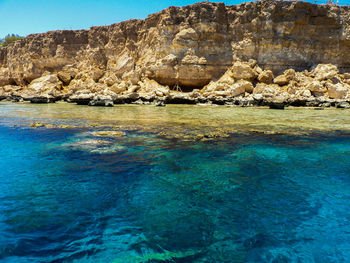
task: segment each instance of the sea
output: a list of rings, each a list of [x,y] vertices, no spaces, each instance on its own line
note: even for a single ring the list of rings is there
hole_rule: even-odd
[[[275,263],[290,262],[323,263],[350,262],[350,111],[339,109],[288,108],[280,110],[215,106],[171,105],[164,107],[129,105],[120,105],[110,108],[91,107],[62,103],[40,105],[25,103],[0,102],[0,263],[51,263],[66,262],[85,263],[208,262],[268,262]]]

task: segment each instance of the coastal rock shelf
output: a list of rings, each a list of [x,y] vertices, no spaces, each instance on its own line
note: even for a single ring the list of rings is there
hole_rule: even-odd
[[[143,20],[131,20],[108,26],[93,27],[89,30],[68,30],[34,34],[0,49],[0,98],[17,101],[25,100],[34,103],[49,103],[61,100],[94,106],[109,106],[126,103],[163,105],[168,104],[209,104],[251,106],[269,106],[273,108],[282,108],[287,105],[350,108],[350,6],[318,5],[305,2],[259,1],[230,6],[219,3],[204,2],[184,7],[170,7]]]

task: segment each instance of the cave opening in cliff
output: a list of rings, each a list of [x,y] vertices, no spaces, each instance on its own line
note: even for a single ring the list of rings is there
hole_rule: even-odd
[[[178,84],[170,86],[170,89],[174,91],[184,92],[185,93],[189,93],[193,91],[195,89],[201,89],[204,87],[202,86],[197,86],[183,85],[179,85]]]

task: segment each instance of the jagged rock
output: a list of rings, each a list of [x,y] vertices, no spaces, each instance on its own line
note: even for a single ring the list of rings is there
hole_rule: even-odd
[[[97,95],[99,96],[95,96],[91,101],[89,101],[88,105],[91,106],[100,106],[109,107],[113,107],[114,103],[113,104],[113,100],[111,96],[101,95]]]
[[[127,91],[129,93],[133,93],[137,92],[140,88],[140,86],[136,85],[132,85],[131,87],[130,85]]]
[[[326,85],[328,91],[328,95],[330,98],[337,99],[344,99],[346,96],[349,90],[349,89],[340,83],[336,84],[332,84],[327,82],[325,85]]]
[[[286,85],[290,82],[289,81],[285,75],[281,75],[277,76],[274,80],[274,83],[279,85],[282,86]]]
[[[288,81],[294,80],[296,76],[296,73],[294,69],[289,69],[285,71],[284,74],[284,75]]]
[[[235,62],[231,68],[230,70],[232,73],[233,78],[236,79],[252,80],[256,78],[257,77],[257,73],[251,67],[249,64],[250,63],[242,62]]]
[[[69,68],[77,72],[89,71],[91,79],[96,82],[103,80],[104,85],[113,86],[113,81],[104,76],[115,74],[120,80],[131,81],[134,85],[143,78],[153,79],[163,85],[177,85],[199,88],[220,77],[234,61],[254,59],[247,65],[256,73],[261,73],[256,64],[264,68],[269,67],[277,75],[287,68],[294,68],[300,71],[310,68],[310,64],[323,63],[332,63],[345,71],[349,71],[350,51],[350,34],[348,29],[350,20],[346,7],[330,5],[315,5],[307,2],[279,1],[272,2],[259,1],[238,5],[226,6],[222,3],[203,2],[183,7],[172,7],[149,16],[144,20],[131,20],[109,26],[93,27],[89,30],[64,30],[31,35],[0,50],[0,86],[15,83],[24,86],[32,80],[42,76],[45,71],[55,72],[64,71]],[[237,76],[237,79],[250,79],[250,77]],[[72,80],[77,77],[72,73]]]
[[[121,81],[123,82],[113,84],[109,89],[117,94],[119,94],[127,90],[128,89],[128,85],[125,81]]]
[[[254,87],[251,82],[244,80],[239,80],[238,82],[234,83],[230,89],[231,96],[234,97],[238,95],[242,94],[246,92],[248,93],[252,93],[254,89]]]
[[[71,80],[71,74],[68,72],[61,71],[57,73],[58,78],[61,80],[63,84],[67,86],[67,84],[68,86]]]
[[[168,86],[165,86],[161,85],[154,80],[151,80],[147,78],[145,79],[144,79],[138,83],[140,87],[139,91],[137,91],[141,94],[148,94],[155,95],[158,97],[164,97],[169,95],[170,94],[170,90]]]
[[[311,91],[312,95],[317,96],[321,96],[328,91],[327,90],[324,86],[323,86],[321,82],[317,81],[314,81],[312,82],[307,85],[307,89]]]
[[[350,109],[350,104],[347,102],[341,102],[337,104],[336,107],[339,108]]]
[[[59,80],[57,76],[58,75],[47,75],[36,79],[32,81],[26,90],[22,93],[22,96],[25,100],[29,100],[33,103],[44,103],[55,102],[61,95],[62,84]]]
[[[322,80],[331,79],[335,77],[338,73],[339,72],[338,68],[334,65],[330,64],[318,64],[317,66],[311,73],[314,77],[315,79],[320,81]]]
[[[266,84],[271,84],[273,82],[274,76],[272,71],[270,70],[265,70],[261,72],[258,77],[258,81]]]
[[[273,97],[274,96],[279,92],[279,88],[278,85],[275,84],[269,85],[262,83],[258,83],[254,89],[253,92],[253,94],[260,94],[265,98]]]
[[[308,90],[304,90],[302,93],[302,96],[308,98],[312,96],[312,95],[311,91],[307,89]]]
[[[90,101],[94,100],[95,94],[93,93],[89,90],[85,89],[85,90],[78,91],[77,93],[69,97],[69,102],[77,103],[79,105],[88,105]]]
[[[251,105],[252,101],[260,101],[263,105],[265,100],[279,96],[300,106],[316,104],[328,99],[347,100],[349,96],[350,72],[350,49],[350,18],[346,7],[330,5],[315,5],[305,2],[276,1],[272,2],[258,1],[235,6],[226,6],[222,3],[211,3],[205,2],[183,7],[172,7],[150,16],[144,20],[132,20],[109,26],[94,27],[89,30],[65,31],[54,31],[41,34],[34,34],[0,49],[0,99],[20,100],[24,98],[33,102],[52,102],[62,98],[87,105],[96,95],[109,96],[114,103],[152,103],[160,99],[176,103],[192,103],[212,101],[216,104],[229,103],[243,105]],[[173,92],[168,87],[179,87],[187,93]],[[320,63],[310,73],[310,65]],[[201,87],[201,91],[189,92]],[[100,99],[96,103],[102,103]]]

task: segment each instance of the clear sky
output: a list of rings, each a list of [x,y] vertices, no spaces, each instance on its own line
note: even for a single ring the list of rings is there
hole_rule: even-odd
[[[33,33],[45,32],[50,30],[67,29],[86,29],[92,26],[107,25],[134,18],[145,18],[149,14],[160,11],[172,5],[177,6],[192,4],[199,1],[191,0],[152,0],[154,1],[138,0],[131,1],[123,0],[43,0],[0,0],[0,39],[10,33],[14,33],[24,36]],[[211,1],[212,2],[224,2],[228,5],[238,4],[245,1],[240,0],[222,1]],[[350,4],[350,0],[340,0],[340,4]]]

